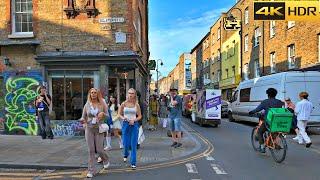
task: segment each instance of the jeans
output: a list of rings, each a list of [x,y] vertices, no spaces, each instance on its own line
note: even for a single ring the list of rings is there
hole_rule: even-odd
[[[38,111],[38,116],[40,127],[40,136],[41,134],[42,138],[46,138],[47,135],[49,138],[53,138],[53,134],[51,128],[49,116],[49,112],[47,111],[40,111],[39,113]]]
[[[124,149],[124,157],[128,157],[129,155],[129,150],[131,147],[131,156],[130,161],[131,165],[136,165],[137,147],[138,142],[139,124],[138,122],[135,122],[134,125],[129,125],[129,122],[125,121],[123,123],[122,129],[122,133]]]

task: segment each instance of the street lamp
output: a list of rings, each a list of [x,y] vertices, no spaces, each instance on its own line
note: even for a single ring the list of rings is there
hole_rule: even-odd
[[[159,79],[159,62],[160,60],[160,65],[163,66],[163,63],[161,59],[158,59],[157,62],[156,66],[157,78],[156,88],[157,90],[157,95],[159,95],[159,81],[158,83]]]
[[[229,21],[234,21],[236,18],[231,14],[232,10],[236,9],[237,10],[240,12],[240,29],[239,33],[240,37],[240,74],[241,80],[242,82],[243,72],[243,53],[242,55],[243,51],[243,44],[242,40],[243,42],[242,33],[243,29],[243,25],[242,21],[243,23],[242,10],[239,8],[232,8],[229,13],[227,19]]]

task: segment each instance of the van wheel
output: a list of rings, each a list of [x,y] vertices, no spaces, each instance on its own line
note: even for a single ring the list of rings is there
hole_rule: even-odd
[[[228,112],[228,116],[229,122],[235,122],[235,120],[232,115],[232,112]]]

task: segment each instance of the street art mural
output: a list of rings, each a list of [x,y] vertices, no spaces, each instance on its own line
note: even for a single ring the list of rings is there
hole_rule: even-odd
[[[41,81],[43,83],[42,77],[40,72],[36,71],[31,71],[29,72],[18,72],[20,73],[12,72],[8,72],[4,73],[4,77],[6,93],[5,98],[5,124],[7,132],[10,134],[21,131],[28,135],[38,135],[38,125],[36,121],[35,110],[33,103],[35,98],[38,94],[38,89]]]
[[[54,136],[82,136],[84,132],[84,130],[83,126],[79,121],[75,120],[70,121],[70,120],[68,121],[51,121],[51,126]]]

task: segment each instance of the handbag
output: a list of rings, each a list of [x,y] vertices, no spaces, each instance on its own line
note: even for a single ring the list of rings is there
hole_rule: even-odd
[[[109,128],[109,126],[105,123],[103,123],[99,125],[99,133],[103,133],[108,132]]]

